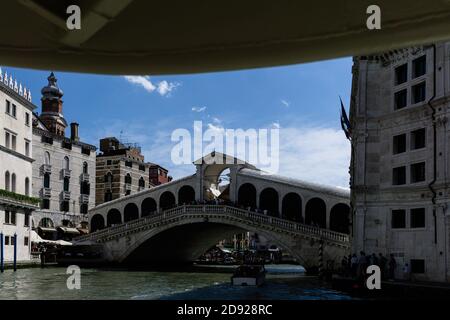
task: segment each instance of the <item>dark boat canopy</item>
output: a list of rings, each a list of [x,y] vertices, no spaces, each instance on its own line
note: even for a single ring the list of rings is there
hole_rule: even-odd
[[[361,55],[442,40],[450,38],[450,1],[408,0],[380,0],[375,2],[381,9],[381,30],[368,30],[366,23],[368,16],[366,10],[373,0],[324,0],[320,1],[300,0],[247,0],[209,1],[191,0],[154,1],[134,0],[19,0],[15,1],[0,1],[0,62],[4,65],[32,68],[112,74],[166,74],[204,72],[283,65],[354,55]],[[67,6],[77,4],[81,9],[81,29],[69,31],[66,26]]]

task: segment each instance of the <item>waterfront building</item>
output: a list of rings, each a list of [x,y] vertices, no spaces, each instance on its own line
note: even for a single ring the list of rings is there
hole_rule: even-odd
[[[0,68],[0,233],[2,241],[4,260],[7,264],[14,260],[14,247],[16,247],[16,256],[18,262],[31,260],[31,238],[32,226],[31,217],[32,213],[38,206],[39,200],[31,197],[32,177],[32,114],[35,107],[32,103],[30,91],[24,87],[8,73]]]
[[[149,182],[153,185],[155,186],[163,184],[172,181],[172,177],[168,175],[168,170],[157,164],[156,164],[151,163],[149,169]]]
[[[149,182],[149,167],[154,164],[146,163],[144,157],[141,152],[141,148],[137,144],[123,143],[114,137],[108,137],[100,140],[100,154],[97,155],[96,162],[96,205],[113,200],[142,191],[154,185]]]
[[[40,236],[47,239],[65,238],[66,239],[87,229],[87,211],[95,205],[95,169],[96,147],[81,141],[79,135],[79,125],[75,123],[70,123],[70,137],[66,137],[65,132],[67,124],[63,114],[63,91],[58,87],[56,76],[52,72],[48,78],[48,84],[41,89],[42,96],[41,100],[42,110],[41,115],[33,114],[33,134],[32,141],[33,149],[32,156],[34,160],[33,167],[33,195],[41,199],[41,208],[34,213],[33,218]]]
[[[393,255],[397,261],[397,277],[401,278],[401,269],[408,262],[413,278],[419,280],[450,281],[450,202],[450,139],[450,127],[447,122],[450,115],[450,42],[433,45],[407,48],[378,54],[354,57],[350,115],[352,148],[351,175],[351,199],[353,210],[353,251],[357,253],[362,250],[369,254]]]

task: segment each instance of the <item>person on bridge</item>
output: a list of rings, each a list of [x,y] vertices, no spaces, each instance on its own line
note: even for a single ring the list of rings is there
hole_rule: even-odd
[[[389,279],[394,280],[395,280],[395,272],[397,265],[396,261],[393,254],[390,254],[389,267]]]

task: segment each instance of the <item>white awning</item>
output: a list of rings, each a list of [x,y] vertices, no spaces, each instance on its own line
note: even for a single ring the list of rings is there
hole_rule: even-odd
[[[57,228],[61,230],[65,233],[76,234],[80,234],[79,230],[75,228],[67,227],[59,227]]]

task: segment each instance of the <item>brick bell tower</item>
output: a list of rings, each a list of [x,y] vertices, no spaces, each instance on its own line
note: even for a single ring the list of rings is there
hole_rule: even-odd
[[[41,92],[42,96],[41,100],[42,110],[40,117],[41,120],[51,132],[56,134],[60,136],[65,136],[65,128],[67,127],[67,123],[62,113],[63,105],[62,97],[64,92],[58,88],[57,84],[57,80],[53,72],[52,72],[48,78],[48,85],[42,88]]]

